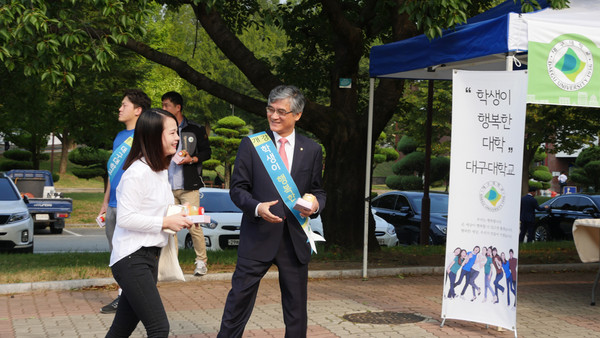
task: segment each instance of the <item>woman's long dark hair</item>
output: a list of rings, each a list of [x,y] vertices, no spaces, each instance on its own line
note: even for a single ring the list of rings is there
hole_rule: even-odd
[[[162,139],[162,135],[164,128],[164,121],[168,118],[173,118],[177,126],[177,121],[174,115],[164,110],[157,108],[152,108],[143,112],[137,120],[134,132],[134,136],[132,146],[128,156],[123,166],[124,171],[134,162],[143,157],[148,165],[153,171],[158,172],[167,169],[173,155],[165,156],[163,149]]]

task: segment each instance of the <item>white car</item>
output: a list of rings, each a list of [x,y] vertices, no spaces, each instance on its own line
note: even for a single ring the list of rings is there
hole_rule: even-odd
[[[390,224],[382,218],[374,214],[373,215],[375,222],[375,235],[380,246],[387,246],[389,247],[398,245],[398,238],[397,238],[394,226]],[[319,215],[316,219],[310,219],[310,224],[313,231],[324,237],[323,227],[322,222]]]
[[[26,253],[33,253],[34,243],[33,237],[34,233],[34,227],[33,222],[26,204],[26,198],[22,198],[18,189],[10,178],[0,172],[0,250],[4,251],[9,250],[18,251]]]
[[[242,211],[231,201],[229,194],[229,189],[209,188],[200,188],[200,206],[204,208],[205,215],[210,216],[211,222],[202,228],[204,235],[207,250],[222,250],[228,248],[237,248],[239,244],[239,238],[242,215]],[[186,229],[178,232],[178,242],[180,248],[193,248],[193,242],[188,230]]]

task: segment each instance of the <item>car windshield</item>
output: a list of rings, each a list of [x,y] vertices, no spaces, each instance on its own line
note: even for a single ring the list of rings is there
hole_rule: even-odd
[[[13,201],[21,199],[18,193],[13,187],[11,183],[8,178],[0,178],[0,200],[7,201]]]
[[[231,200],[228,192],[205,192],[201,191],[201,195],[200,204],[205,210],[205,212],[220,213],[241,213],[241,211]]]
[[[430,202],[431,200],[430,209],[430,213],[437,213],[448,214],[448,195],[442,194],[430,194]],[[411,202],[414,209],[416,213],[421,213],[422,199],[422,195],[420,196],[416,196],[412,198]]]

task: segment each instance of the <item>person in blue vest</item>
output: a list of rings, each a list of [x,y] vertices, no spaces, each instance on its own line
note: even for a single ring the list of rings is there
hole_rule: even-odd
[[[142,112],[150,108],[151,104],[151,99],[142,91],[138,89],[129,89],[124,93],[119,110],[118,121],[124,123],[125,129],[119,132],[116,136],[113,142],[113,151],[107,165],[109,179],[106,188],[103,202],[98,216],[105,214],[105,230],[109,245],[110,252],[113,252],[112,240],[116,223],[116,217],[117,203],[116,190],[124,171],[123,164],[129,153],[133,140],[134,130],[138,119]],[[119,292],[117,297],[113,301],[101,308],[101,313],[115,313],[117,309],[122,290],[119,287]]]
[[[313,195],[311,206],[298,213],[301,219],[317,217],[325,206],[326,194],[322,187],[322,148],[318,143],[296,132],[295,125],[303,113],[305,99],[299,89],[293,86],[282,85],[275,88],[269,94],[266,112],[270,130],[244,138],[240,143],[231,180],[230,196],[233,202],[243,211],[237,262],[232,281],[232,286],[227,298],[218,336],[230,338],[241,337],[255,303],[260,281],[274,263],[278,268],[284,321],[286,326],[285,337],[307,337],[307,295],[308,265],[311,255],[311,247],[296,210],[292,211],[281,194],[287,187],[301,197],[308,193]],[[271,156],[259,156],[259,150],[267,150]],[[263,143],[255,146],[254,141],[260,137]],[[292,189],[290,180],[296,184]]]

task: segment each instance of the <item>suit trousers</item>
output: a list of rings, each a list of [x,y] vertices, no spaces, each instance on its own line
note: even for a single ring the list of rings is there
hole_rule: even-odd
[[[251,315],[255,302],[261,279],[274,263],[278,268],[284,321],[286,328],[285,337],[306,337],[307,331],[307,296],[308,264],[300,263],[295,253],[288,227],[287,221],[284,221],[283,237],[280,242],[279,249],[273,261],[263,262],[242,257],[238,257],[235,271],[232,278],[232,287],[227,297],[226,303],[218,336],[223,338],[242,337],[246,325]]]
[[[530,243],[534,241],[535,239],[535,222],[530,222],[522,221],[520,227],[519,240],[520,244],[524,242],[525,235],[527,234],[527,242]]]

